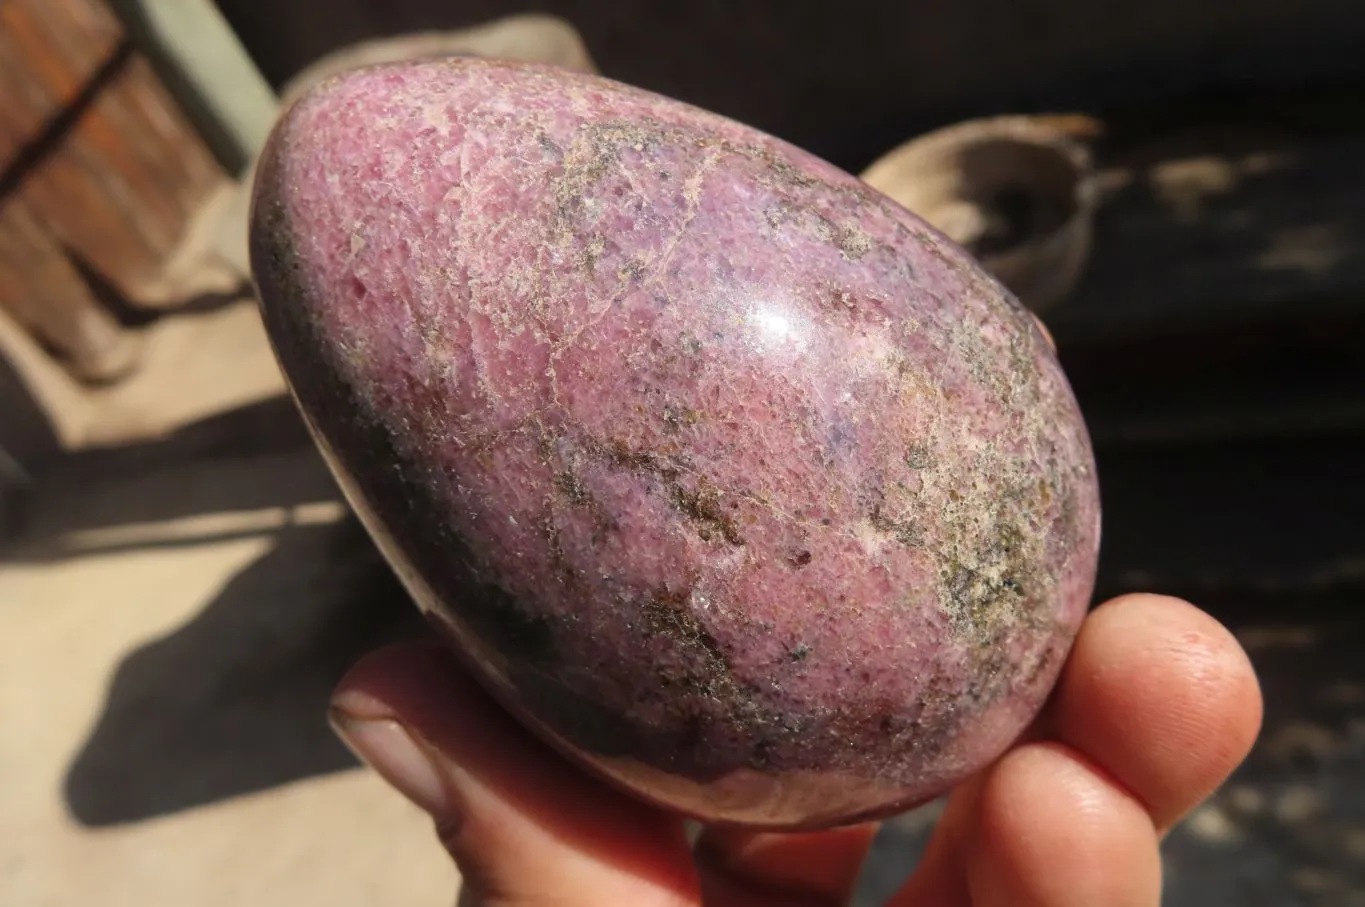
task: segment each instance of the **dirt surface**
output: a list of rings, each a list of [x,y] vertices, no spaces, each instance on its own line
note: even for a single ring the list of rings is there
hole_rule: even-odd
[[[44,404],[51,434],[79,450],[59,460],[28,464],[36,481],[23,497],[22,524],[0,551],[0,785],[0,902],[11,905],[290,905],[451,904],[457,880],[423,817],[361,768],[329,732],[323,716],[330,686],[362,651],[415,626],[414,612],[345,510],[292,413],[249,300],[212,313],[168,319],[147,329],[148,359],[138,376],[115,389],[83,393],[9,331],[4,336],[10,363]]]

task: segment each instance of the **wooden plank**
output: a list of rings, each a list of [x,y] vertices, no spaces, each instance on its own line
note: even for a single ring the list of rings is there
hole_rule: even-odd
[[[1249,108],[1205,102],[1180,111],[1137,111],[1113,119],[1116,134],[1100,154],[1111,187],[1096,224],[1093,259],[1074,297],[1045,314],[1098,445],[1178,445],[1203,440],[1301,435],[1365,427],[1365,128],[1365,92],[1322,93]]]
[[[106,4],[96,0],[44,0],[43,7],[66,23],[68,27],[91,38],[112,35],[122,36],[124,32],[122,24]]]
[[[163,204],[158,187],[159,177],[138,153],[136,139],[120,132],[106,114],[110,94],[126,83],[133,56],[130,48],[122,47],[123,57],[78,116],[63,143],[64,150],[77,160],[89,179],[100,189],[103,203],[111,208],[125,229],[136,232],[150,252],[149,258],[137,265],[105,255],[100,247],[83,247],[78,250],[123,288],[129,289],[146,273],[155,269],[160,258],[173,244],[177,231],[173,209]],[[79,211],[45,208],[42,213],[55,230],[65,233],[77,229],[73,221],[84,213]],[[53,40],[48,47],[59,47],[61,42]]]
[[[148,60],[139,55],[135,57],[130,68],[128,90],[114,93],[110,99],[130,122],[128,128],[146,137],[151,146],[162,151],[157,155],[160,166],[174,172],[177,178],[168,181],[165,190],[180,212],[182,225],[194,216],[210,192],[222,183],[224,175],[207,144],[196,135],[187,119],[160,84]],[[176,153],[166,154],[166,148],[176,148]]]
[[[1106,596],[1140,589],[1182,592],[1199,596],[1215,591],[1305,591],[1349,585],[1359,590],[1365,584],[1365,522],[1365,482],[1360,481],[1361,463],[1365,461],[1365,433],[1339,433],[1305,437],[1218,441],[1157,449],[1100,450],[1097,463],[1104,496],[1104,541],[1101,556],[1099,594]]]
[[[61,247],[46,230],[34,211],[18,199],[12,198],[0,205],[0,308],[66,362],[83,379],[100,381],[118,378],[135,364],[136,344],[94,296]]]
[[[0,106],[7,146],[20,142],[6,167],[2,193],[20,194],[56,240],[95,270],[123,295],[136,302],[141,289],[154,284],[162,267],[184,239],[186,227],[223,177],[205,145],[171,102],[148,65],[125,41],[117,21],[97,0],[14,0],[0,5],[0,68],[7,82],[22,87]]]
[[[1080,401],[1096,446],[1119,448],[1166,446],[1220,440],[1302,436],[1365,426],[1365,308],[1339,316],[1253,323],[1101,344],[1062,345],[1062,362]]]
[[[127,83],[135,55],[130,48],[122,48],[127,58],[102,86],[73,129],[70,141],[80,149],[84,163],[101,181],[116,180],[126,188],[117,199],[123,203],[120,214],[142,233],[153,250],[165,250],[175,241],[176,219],[174,207],[165,205],[159,185],[174,172],[174,168],[157,170],[156,161],[141,153],[143,141],[109,115],[111,96]],[[74,26],[68,13],[45,5],[37,17],[49,52],[72,69],[81,65],[86,40]]]
[[[4,193],[20,192],[56,237],[117,278],[154,269],[158,258],[157,250],[135,223],[123,215],[123,206],[111,201],[130,195],[130,189],[119,176],[104,182],[91,168],[82,143],[70,141],[84,111],[103,85],[91,83],[91,79],[108,79],[127,58],[119,56],[119,46],[90,47],[91,64],[74,73],[60,62],[24,2],[0,4],[5,26],[0,32],[0,60],[7,83],[25,86],[10,96],[15,103],[4,105],[15,126],[25,131],[20,156],[6,164]]]
[[[104,169],[120,158],[141,204],[159,213],[153,224],[166,224],[172,236],[166,248],[178,238],[182,226],[196,210],[217,172],[205,147],[172,104],[145,58],[133,52],[127,64],[101,93],[89,111],[91,135],[98,133],[100,143],[93,161]],[[98,33],[92,30],[110,22],[121,29],[103,4],[87,0],[62,0],[58,8],[46,6],[45,31],[73,65],[78,65],[83,42]],[[99,10],[98,22],[83,27],[80,10]]]
[[[1047,316],[1057,341],[1068,345],[1124,342],[1261,321],[1300,321],[1360,310],[1365,287],[1365,131],[1325,134],[1244,133],[1241,137],[1204,126],[1181,135],[1154,135],[1110,155],[1107,178],[1114,184],[1097,218],[1093,258],[1074,297]]]
[[[67,0],[58,0],[50,5],[32,0],[7,0],[0,4],[0,35],[10,47],[12,61],[22,61],[6,81],[7,91],[0,93],[0,109],[15,105],[13,112],[26,115],[24,133],[36,133],[78,95],[80,89],[107,57],[115,51],[123,37],[116,21],[91,15],[81,17],[83,60],[74,70],[70,70],[53,57],[47,45],[40,17],[50,17],[56,8],[66,5]],[[0,148],[0,166],[7,166],[17,148]],[[45,83],[58,86],[55,92],[41,88]],[[86,11],[91,14],[98,14],[98,6]]]

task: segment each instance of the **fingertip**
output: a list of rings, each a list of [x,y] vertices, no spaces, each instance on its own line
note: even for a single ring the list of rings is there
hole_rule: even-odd
[[[754,903],[763,902],[838,904],[846,903],[857,881],[858,875],[879,827],[878,823],[868,823],[808,833],[770,833],[732,827],[712,827],[705,830],[695,846],[696,862],[701,876],[705,903]]]
[[[1143,806],[1093,762],[1061,743],[1036,743],[1020,747],[1003,757],[986,777],[980,793],[976,823],[967,836],[964,861],[973,904],[981,907],[1043,905],[1058,907],[1154,905],[1160,901],[1161,867],[1156,833]]]
[[[454,694],[463,700],[466,686],[473,683],[456,666],[440,644],[432,640],[413,640],[390,645],[363,655],[339,680],[333,692],[332,708],[366,719],[389,717],[397,704],[405,713],[424,718],[432,706],[432,701]]]
[[[1165,829],[1214,791],[1246,757],[1260,732],[1263,710],[1259,683],[1249,657],[1231,632],[1211,616],[1182,599],[1151,594],[1121,596],[1096,608],[1083,626],[1055,693],[1049,717],[1059,738],[1094,759],[1146,804],[1158,828]]]
[[[640,904],[682,905],[695,902],[696,882],[681,821],[622,794],[576,768],[522,728],[463,669],[445,647],[433,641],[394,644],[364,657],[338,682],[332,703],[340,732],[354,736],[356,727],[391,745],[395,726],[415,741],[415,749],[434,762],[438,781],[403,784],[385,771],[412,761],[365,759],[398,789],[432,814],[442,840],[458,864],[466,885],[478,890],[484,902],[563,905],[599,903],[602,896]],[[443,794],[438,801],[426,795],[433,791]]]

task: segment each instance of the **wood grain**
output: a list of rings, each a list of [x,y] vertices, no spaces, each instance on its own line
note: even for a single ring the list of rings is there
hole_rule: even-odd
[[[0,268],[0,303],[85,378],[104,380],[128,370],[127,351],[134,345],[100,300],[100,293],[111,292],[132,305],[154,294],[160,277],[185,240],[190,223],[224,178],[210,153],[102,0],[8,0],[0,4],[0,97]]]
[[[34,212],[20,200],[12,199],[0,208],[0,304],[15,321],[61,359],[83,380],[100,382],[118,379],[135,365],[137,343],[93,296],[91,289],[60,246],[45,229]]]

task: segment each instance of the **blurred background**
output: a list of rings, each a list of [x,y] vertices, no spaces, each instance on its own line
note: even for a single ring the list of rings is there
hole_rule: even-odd
[[[362,651],[422,629],[410,604],[345,508],[290,405],[258,321],[244,256],[245,194],[254,156],[283,103],[322,74],[372,60],[457,52],[533,60],[602,73],[733,116],[829,158],[956,234],[1049,323],[1094,435],[1104,492],[1105,536],[1098,597],[1141,588],[1191,597],[1236,630],[1260,670],[1269,708],[1264,735],[1244,769],[1167,841],[1169,905],[1365,906],[1365,53],[1365,5],[1358,0],[1157,0],[1109,5],[1075,0],[756,0],[503,2],[490,0],[0,0],[0,901],[6,905],[449,904],[456,881],[423,819],[383,789],[331,737],[323,718],[329,688]],[[932,806],[888,826],[869,865],[860,904],[873,905],[907,872],[935,814]]]

